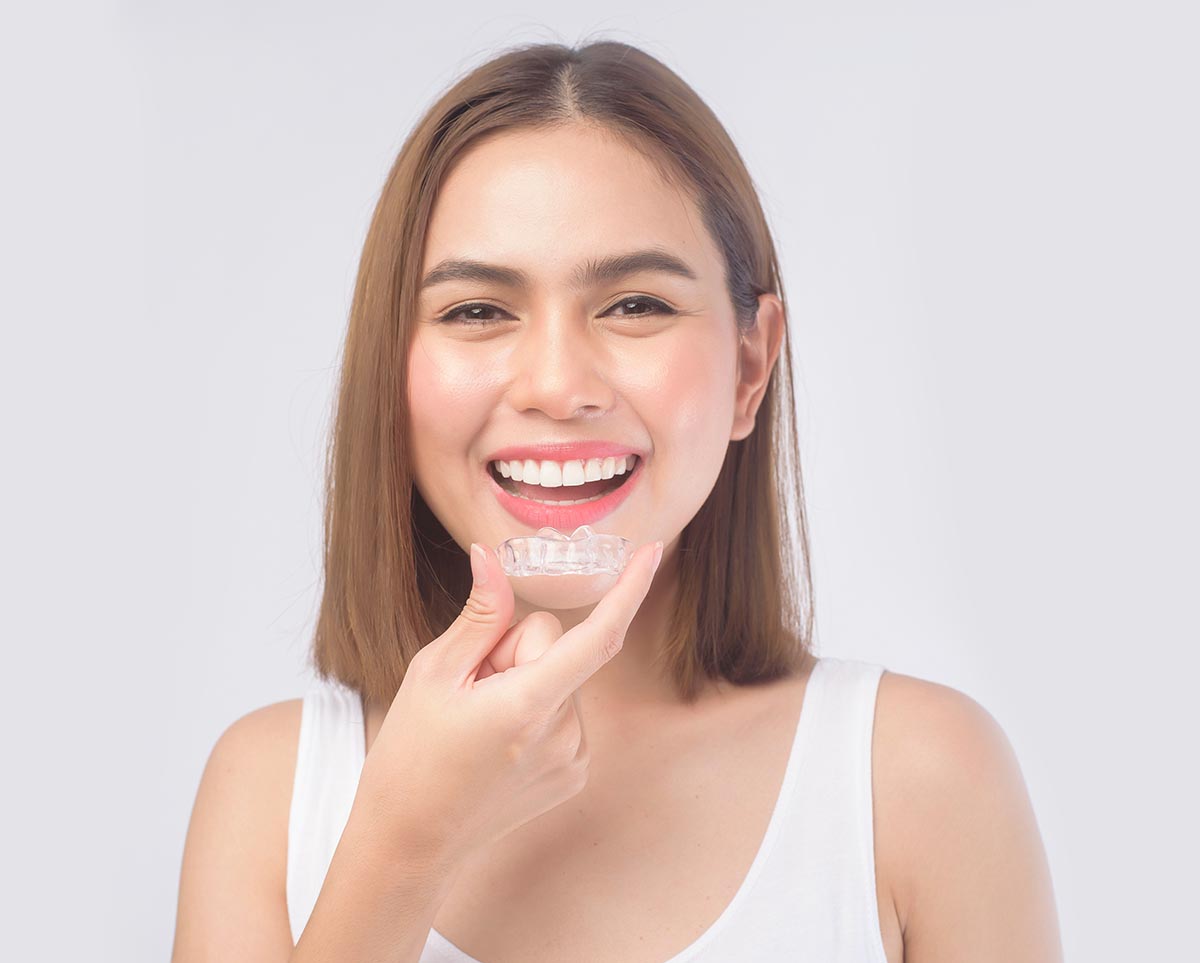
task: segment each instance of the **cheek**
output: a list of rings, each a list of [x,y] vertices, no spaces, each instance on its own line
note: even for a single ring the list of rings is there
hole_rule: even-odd
[[[452,353],[438,351],[417,340],[410,350],[407,369],[408,379],[407,397],[410,414],[410,440],[419,465],[443,454],[456,454],[459,458],[477,423],[486,416],[490,395],[485,382],[481,381],[477,367],[467,364]]]
[[[726,354],[720,350],[720,346],[694,337],[689,343],[675,345],[669,356],[669,362],[663,364],[657,372],[653,384],[645,386],[653,403],[652,408],[661,418],[665,438],[677,443],[685,437],[697,450],[716,446],[724,453],[732,420],[735,373],[725,361]]]
[[[719,475],[728,451],[733,421],[736,372],[732,352],[716,340],[692,337],[688,343],[673,345],[669,363],[662,366],[653,385],[644,386],[641,408],[656,444],[656,452],[672,470],[654,476],[659,498],[669,505],[667,523],[682,527],[695,515],[709,495]]]

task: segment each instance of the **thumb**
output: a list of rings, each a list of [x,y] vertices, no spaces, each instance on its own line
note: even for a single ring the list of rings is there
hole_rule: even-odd
[[[494,550],[489,547],[472,543],[470,547],[472,578],[472,589],[461,612],[441,638],[446,640],[446,664],[450,665],[456,677],[461,676],[463,680],[473,675],[480,664],[508,629],[513,617],[515,605],[512,589]]]

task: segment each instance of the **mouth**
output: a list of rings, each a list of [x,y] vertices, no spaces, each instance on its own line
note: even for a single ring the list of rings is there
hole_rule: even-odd
[[[580,525],[593,523],[614,511],[631,493],[643,473],[643,460],[641,456],[632,456],[635,460],[623,474],[574,486],[544,487],[516,481],[502,476],[493,462],[486,469],[494,495],[508,513],[525,524],[537,528],[547,526],[571,532]]]
[[[549,487],[517,481],[501,474],[495,462],[489,463],[487,470],[498,486],[512,496],[536,503],[562,507],[595,502],[625,486],[641,466],[642,456],[632,455],[632,463],[620,474],[615,474],[609,478],[586,482],[580,485]]]

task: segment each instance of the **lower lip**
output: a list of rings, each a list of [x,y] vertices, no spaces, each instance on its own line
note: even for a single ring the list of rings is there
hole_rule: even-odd
[[[582,504],[560,507],[519,497],[509,492],[497,483],[489,467],[485,465],[485,471],[493,491],[503,507],[515,518],[532,528],[552,527],[569,534],[582,525],[590,525],[612,512],[627,498],[639,480],[645,460],[639,456],[638,461],[628,479],[619,487],[596,500]]]

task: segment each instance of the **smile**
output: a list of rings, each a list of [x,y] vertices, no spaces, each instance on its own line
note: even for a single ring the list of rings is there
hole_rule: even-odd
[[[632,468],[620,476],[612,475],[613,479],[620,478],[614,486],[609,478],[574,486],[590,493],[583,498],[539,498],[537,494],[550,494],[556,486],[544,487],[525,484],[524,491],[517,490],[516,482],[499,474],[492,463],[486,471],[493,494],[509,514],[525,524],[535,528],[547,526],[570,531],[581,525],[590,524],[604,517],[616,509],[632,492],[642,473],[643,459],[639,456],[631,456],[634,460]],[[607,490],[596,492],[596,488],[603,485]]]

